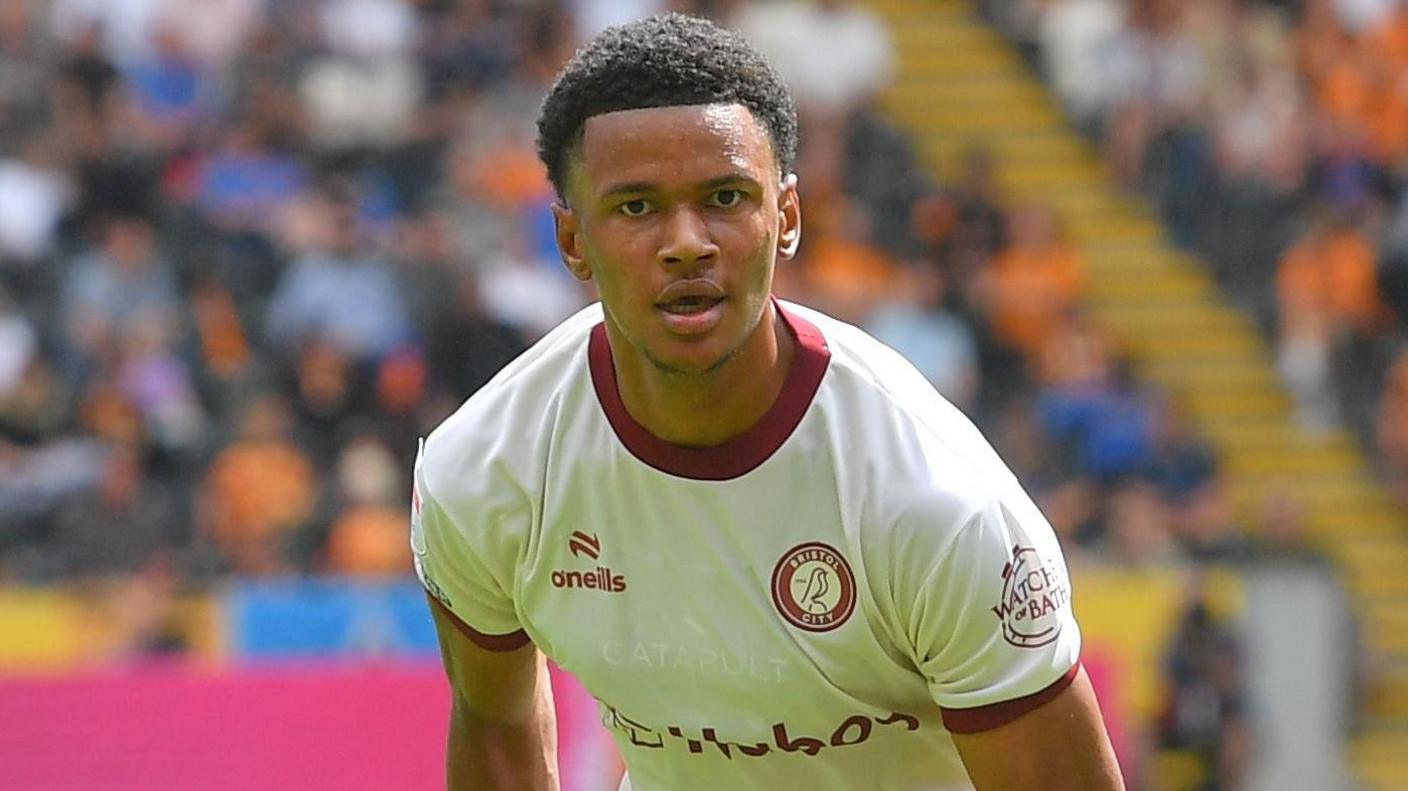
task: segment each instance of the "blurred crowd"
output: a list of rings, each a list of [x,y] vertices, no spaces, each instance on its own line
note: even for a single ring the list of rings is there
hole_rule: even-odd
[[[1234,507],[1215,456],[1172,399],[1134,378],[1127,360],[1084,314],[1085,262],[1049,206],[1012,201],[997,184],[991,155],[976,146],[942,183],[926,175],[909,141],[872,109],[897,66],[891,35],[873,13],[844,0],[10,0],[0,5],[0,582],[39,583],[125,575],[177,586],[287,573],[383,576],[408,573],[407,490],[416,441],[540,334],[592,298],[559,264],[549,208],[553,196],[534,152],[534,122],[544,89],[578,44],[604,26],[669,8],[711,15],[755,40],[794,88],[803,122],[800,174],[807,228],[799,260],[779,267],[778,292],[863,326],[900,351],[984,429],[1054,522],[1073,566],[1176,567],[1223,562],[1322,563],[1305,544],[1299,502],[1284,491],[1245,513]],[[1389,368],[1363,362],[1395,357],[1408,288],[1408,203],[1398,168],[1408,156],[1408,9],[1370,2],[1259,3],[1230,0],[1032,0],[993,5],[1038,61],[1081,127],[1104,140],[1114,174],[1157,197],[1179,242],[1204,249],[1232,290],[1263,312],[1280,339],[1280,361],[1309,425],[1327,425],[1373,402],[1386,466],[1408,479],[1408,355]],[[1192,611],[1168,660],[1173,687],[1166,742],[1220,749],[1208,732],[1239,722],[1236,706],[1181,712],[1177,690],[1226,682],[1235,655],[1202,611]]]
[[[1249,530],[1231,506],[1212,451],[1194,436],[1175,403],[1131,378],[1128,364],[1083,315],[1084,263],[1048,206],[1013,204],[995,183],[991,157],[975,147],[948,184],[926,177],[908,141],[871,109],[896,67],[890,34],[874,15],[849,2],[565,2],[410,0],[57,0],[6,3],[0,11],[0,546],[0,577],[41,581],[160,567],[186,580],[287,573],[391,574],[406,570],[405,490],[416,440],[544,330],[591,298],[559,265],[548,208],[553,197],[533,152],[536,106],[555,72],[581,41],[606,25],[669,7],[713,15],[755,40],[793,86],[805,127],[799,169],[809,209],[801,259],[780,269],[779,292],[864,326],[909,356],[941,391],[976,418],[1040,499],[1077,559],[1135,565],[1247,558],[1249,537],[1293,546],[1298,515],[1290,497],[1267,503]]]
[[[1229,291],[1257,316],[1274,343],[1280,375],[1296,398],[1299,422],[1312,431],[1347,426],[1376,450],[1384,476],[1402,501],[1408,502],[1408,271],[1408,4],[1397,0],[1025,0],[988,4],[990,12],[1018,37],[1079,126],[1102,142],[1110,170],[1126,187],[1144,192],[1158,204],[1176,242],[1205,255]]]

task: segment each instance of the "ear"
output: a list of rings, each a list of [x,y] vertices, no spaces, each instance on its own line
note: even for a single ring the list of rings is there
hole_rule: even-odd
[[[795,256],[800,242],[801,232],[801,207],[797,189],[798,179],[794,172],[783,179],[778,199],[778,208],[780,219],[780,228],[777,245],[777,251],[779,259],[790,260]]]
[[[591,268],[585,259],[580,230],[580,220],[569,206],[561,202],[554,202],[551,208],[554,216],[556,242],[565,265],[572,275],[583,282],[592,278]]]

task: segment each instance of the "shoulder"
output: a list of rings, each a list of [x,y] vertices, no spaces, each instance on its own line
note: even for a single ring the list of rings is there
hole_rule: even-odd
[[[550,430],[562,399],[572,392],[590,388],[586,357],[591,330],[603,320],[600,305],[592,305],[572,316],[507,365],[425,438],[419,473],[430,495],[443,503],[469,491],[523,477]]]
[[[931,383],[902,355],[856,327],[803,307],[785,303],[783,307],[816,327],[825,338],[830,354],[830,367],[818,399],[842,452],[843,475],[869,491],[867,497],[895,517],[915,510],[959,523],[997,499],[1015,480],[985,438],[967,416],[935,390]]]

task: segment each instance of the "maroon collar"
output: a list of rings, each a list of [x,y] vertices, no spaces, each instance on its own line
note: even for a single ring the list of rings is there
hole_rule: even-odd
[[[811,404],[829,364],[830,351],[820,330],[805,319],[785,309],[774,300],[778,314],[796,342],[796,356],[778,397],[759,421],[744,433],[720,445],[707,447],[689,447],[672,444],[658,438],[630,416],[621,398],[604,322],[593,328],[589,343],[589,366],[597,397],[610,424],[623,445],[641,461],[663,472],[680,477],[700,480],[719,481],[740,477],[762,464],[790,437]]]

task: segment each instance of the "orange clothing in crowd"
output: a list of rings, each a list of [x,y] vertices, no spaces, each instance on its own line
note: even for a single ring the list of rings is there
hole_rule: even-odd
[[[255,557],[271,537],[301,525],[311,513],[316,497],[316,476],[311,462],[291,444],[275,440],[260,440],[236,443],[219,454],[207,475],[204,491],[210,526],[217,543],[235,559]]]
[[[1384,151],[1389,162],[1402,162],[1408,159],[1408,7],[1400,7],[1386,22],[1366,34],[1366,48],[1372,61],[1379,64],[1383,72],[1382,100],[1379,104],[1378,118],[1374,127],[1374,141],[1376,149]]]
[[[1375,60],[1386,65],[1392,71],[1401,74],[1408,72],[1408,8],[1400,8],[1385,22],[1377,27],[1366,32],[1365,37],[1366,49]]]
[[[406,532],[409,516],[405,509],[371,505],[353,507],[338,518],[331,529],[327,547],[327,565],[330,572],[348,575],[385,576],[408,574],[412,568],[412,560]]]
[[[1302,67],[1318,104],[1327,116],[1364,137],[1372,157],[1380,163],[1393,164],[1408,158],[1408,11],[1399,11],[1388,22],[1357,37],[1350,37],[1337,27],[1325,22],[1304,26],[1301,33]]]
[[[1312,76],[1318,103],[1332,118],[1354,128],[1363,128],[1364,124],[1374,107],[1376,93],[1373,79],[1362,59],[1350,52],[1326,64],[1322,72]]]
[[[804,261],[807,285],[812,294],[832,313],[848,321],[861,321],[877,301],[890,297],[902,281],[901,271],[891,259],[874,248],[833,235],[825,235],[806,250]]]
[[[1380,327],[1385,317],[1385,308],[1379,298],[1375,250],[1361,234],[1352,230],[1342,230],[1323,235],[1315,235],[1295,245],[1282,261],[1277,274],[1277,295],[1284,331],[1349,328],[1362,332],[1372,332]]]
[[[1037,249],[1010,248],[998,254],[992,261],[991,319],[994,331],[999,340],[1023,351],[1032,359],[1037,355],[1044,340],[1058,324],[1063,316],[1081,300],[1085,287],[1085,269],[1079,254],[1068,245],[1056,244]]]

